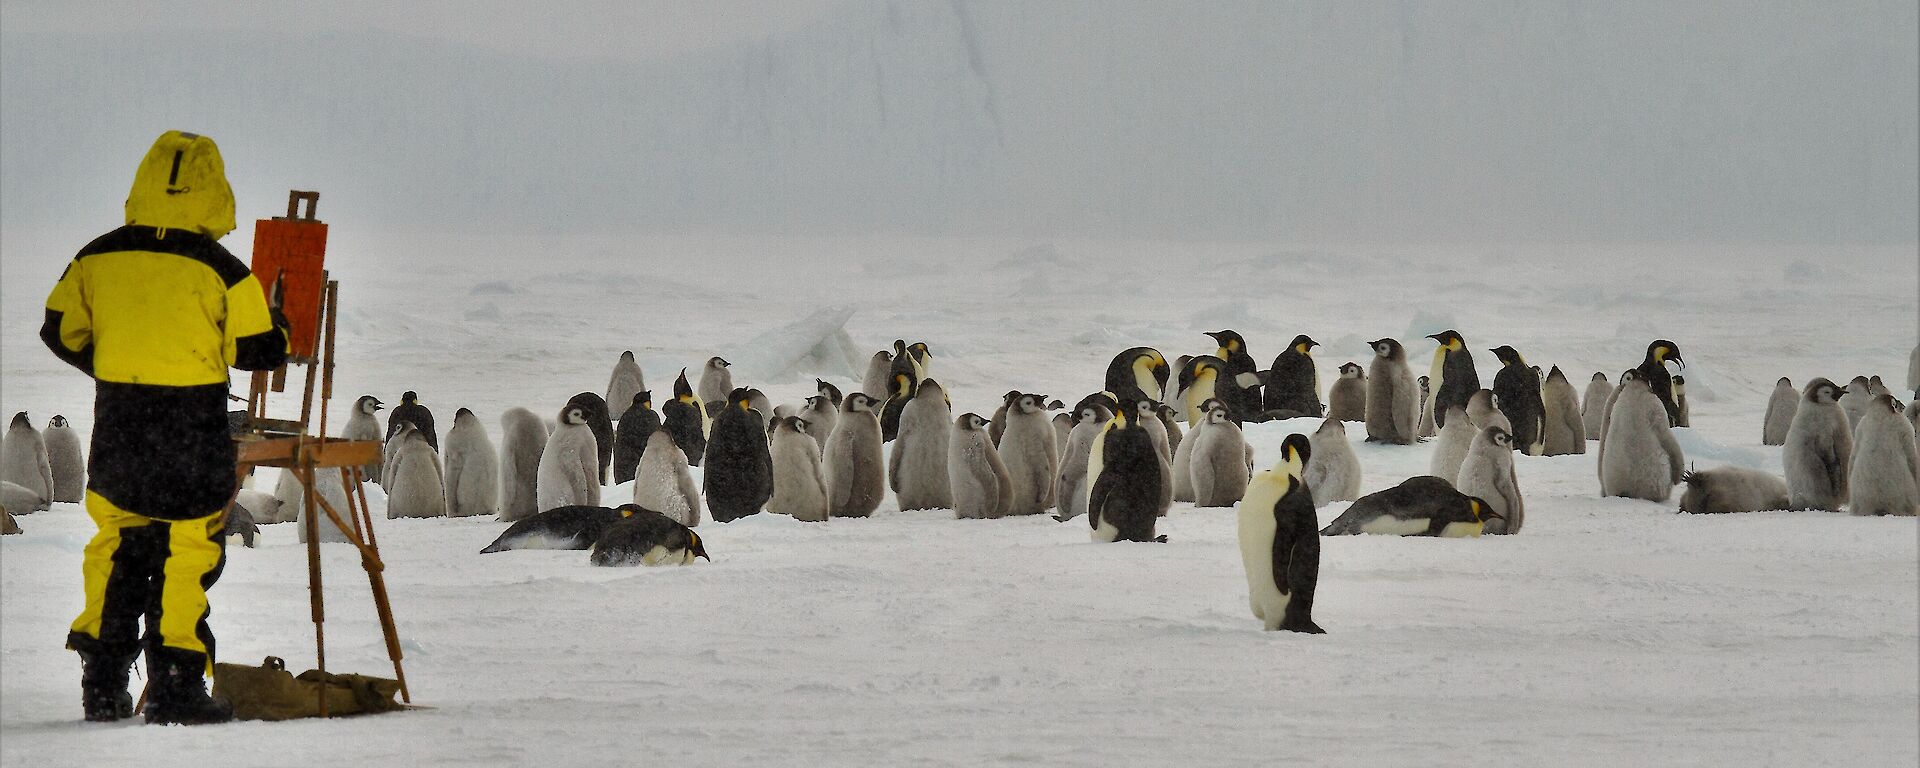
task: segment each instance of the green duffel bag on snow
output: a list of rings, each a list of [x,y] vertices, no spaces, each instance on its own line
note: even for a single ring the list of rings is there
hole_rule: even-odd
[[[320,716],[319,695],[324,687],[329,717],[399,710],[405,707],[393,699],[400,689],[397,680],[353,674],[333,674],[310,670],[296,677],[285,670],[284,660],[268,656],[260,666],[215,663],[212,695],[232,703],[236,719],[276,721]]]

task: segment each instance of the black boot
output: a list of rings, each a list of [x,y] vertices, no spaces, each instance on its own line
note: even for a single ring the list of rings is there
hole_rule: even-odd
[[[233,719],[231,704],[212,698],[207,692],[204,676],[206,658],[200,654],[163,648],[149,651],[150,692],[144,715],[147,723],[192,725],[227,722]]]
[[[81,651],[80,656],[83,664],[82,679],[82,700],[85,719],[92,722],[110,722],[132,717],[133,713],[133,700],[128,691],[130,669],[135,657]]]

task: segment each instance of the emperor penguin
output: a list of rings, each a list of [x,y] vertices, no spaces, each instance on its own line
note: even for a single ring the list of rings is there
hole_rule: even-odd
[[[1063,411],[1052,415],[1051,424],[1055,433],[1055,444],[1064,450],[1068,440],[1073,424],[1073,414]]]
[[[1614,403],[1609,413],[1601,446],[1600,466],[1602,495],[1635,498],[1663,502],[1670,498],[1674,486],[1679,483],[1685,462],[1684,455],[1672,433],[1671,423],[1659,400],[1636,374],[1632,379],[1623,378],[1614,396]]]
[[[1003,511],[1007,515],[1037,515],[1055,507],[1055,479],[1059,466],[1059,449],[1047,410],[1047,396],[1023,392],[1008,407],[1005,432],[998,446],[998,457],[1011,482],[1011,505]]]
[[[500,490],[500,521],[515,522],[532,516],[540,511],[536,490],[538,473],[548,436],[545,424],[536,414],[525,408],[514,406],[501,415],[502,437],[499,462]]]
[[[1237,535],[1249,590],[1250,608],[1255,618],[1261,620],[1266,631],[1283,630],[1313,634],[1326,632],[1313,621],[1311,614],[1321,554],[1313,494],[1303,472],[1313,453],[1309,439],[1297,433],[1289,435],[1283,444],[1281,462],[1253,477],[1237,511]]]
[[[1429,376],[1422,375],[1417,377],[1417,387],[1420,406],[1420,413],[1417,429],[1419,437],[1424,438],[1431,437],[1437,434],[1433,415],[1430,410],[1431,388]]]
[[[1472,394],[1482,388],[1474,362],[1463,338],[1456,330],[1449,329],[1426,337],[1438,343],[1428,375],[1431,395],[1424,413],[1438,428],[1444,427],[1446,415],[1453,404],[1465,406]]]
[[[773,478],[769,442],[760,418],[751,407],[750,394],[748,388],[734,388],[721,403],[725,406],[716,413],[703,464],[703,491],[708,511],[714,521],[725,523],[760,513],[773,493]]]
[[[1844,396],[1839,404],[1847,419],[1850,429],[1857,431],[1860,420],[1868,410],[1872,396],[1869,385],[1869,379],[1864,376],[1855,376],[1846,387]]]
[[[604,398],[609,407],[624,407],[634,401],[634,396],[646,390],[643,372],[631,350],[623,352],[614,366]]]
[[[597,478],[597,447],[583,407],[570,404],[561,411],[557,427],[547,440],[538,465],[536,476],[536,497],[540,511],[565,506],[599,506],[601,485]]]
[[[587,419],[586,423],[594,437],[595,463],[595,485],[606,483],[611,464],[612,452],[615,436],[608,405],[597,393],[581,392],[569,399],[568,406],[580,408]]]
[[[51,488],[51,502],[80,502],[84,500],[86,482],[85,475],[86,466],[81,440],[77,432],[62,415],[55,415],[50,420],[43,436],[43,440],[46,446]]]
[[[695,395],[686,377],[686,370],[682,369],[674,385],[674,398],[662,405],[663,428],[672,433],[675,443],[684,453],[690,465],[696,467],[700,466],[705,451],[709,417],[700,398]]]
[[[924,342],[916,342],[907,346],[908,356],[914,366],[916,378],[922,380],[928,378],[931,374],[931,365],[932,357],[928,345]]]
[[[824,457],[823,473],[828,489],[830,517],[869,517],[884,497],[887,470],[883,460],[882,436],[874,410],[877,400],[863,392],[853,392],[844,397],[833,433],[829,436]]]
[[[1170,455],[1176,452],[1184,437],[1177,412],[1170,406],[1164,403],[1159,403],[1156,409],[1156,413],[1161,424],[1164,428],[1167,436],[1168,451]]]
[[[1461,493],[1480,498],[1499,516],[1487,521],[1483,532],[1490,534],[1513,534],[1519,532],[1524,522],[1524,501],[1518,488],[1513,456],[1514,448],[1512,436],[1498,425],[1482,429],[1475,439],[1461,466],[1454,484]]]
[[[1851,429],[1838,401],[1846,393],[1827,378],[1814,378],[1805,388],[1788,431],[1782,457],[1785,480],[1789,488],[1791,506],[1795,509],[1816,509],[1837,512],[1850,496],[1848,485],[1853,447]]]
[[[1588,440],[1599,440],[1607,406],[1611,399],[1613,387],[1604,372],[1595,372],[1586,388],[1581,401],[1581,413],[1585,437]],[[1791,394],[1797,398],[1797,391]]]
[[[1883,394],[1891,394],[1879,375],[1869,376],[1868,394],[1872,397],[1877,397]]]
[[[1920,393],[1920,343],[1916,345],[1910,354],[1907,378],[1907,388]]]
[[[1479,434],[1480,429],[1469,416],[1465,408],[1455,405],[1448,410],[1446,426],[1440,427],[1436,446],[1430,457],[1428,474],[1453,481],[1458,478],[1460,469]]]
[[[870,360],[862,382],[861,391],[865,393],[877,403],[883,403],[891,390],[891,374],[893,359],[892,354],[884,349],[875,353]]]
[[[1482,389],[1473,394],[1468,401],[1467,414],[1477,431],[1488,426],[1498,425],[1512,433],[1512,424],[1498,407],[1497,399],[1492,390]]]
[[[1217,398],[1209,398],[1203,403],[1193,405],[1189,412],[1203,418],[1189,430],[1178,447],[1174,449],[1170,467],[1172,477],[1171,486],[1171,497],[1174,502],[1194,502],[1196,498],[1192,478],[1193,454],[1208,424],[1206,420],[1208,413],[1204,403],[1218,402]]]
[[[965,413],[956,420],[950,439],[948,471],[955,517],[961,519],[995,519],[1006,516],[1015,502],[1015,487],[1008,471],[984,428],[987,422],[975,413]]]
[[[1686,391],[1686,381],[1684,375],[1672,375],[1672,392],[1676,405],[1676,415],[1673,426],[1684,428],[1690,427],[1690,411]]]
[[[660,416],[653,410],[650,391],[642,390],[632,394],[630,403],[617,422],[611,466],[612,482],[617,485],[633,480],[653,432],[662,428]]]
[[[0,480],[16,483],[34,494],[43,501],[53,501],[53,479],[47,447],[42,435],[32,424],[26,411],[15,413],[0,445]]]
[[[734,388],[731,377],[729,362],[723,358],[715,356],[709,358],[704,365],[698,381],[698,394],[709,415],[716,417],[720,411],[726,408],[729,395]]]
[[[1055,518],[1064,522],[1085,513],[1088,494],[1087,480],[1090,456],[1096,440],[1112,416],[1112,412],[1098,402],[1083,402],[1074,410],[1074,422],[1062,453],[1057,492],[1059,510]]]
[[[640,509],[610,525],[593,544],[589,559],[590,565],[605,567],[691,565],[696,558],[711,559],[706,552],[702,538],[688,527],[657,511]]]
[[[1164,517],[1170,510],[1173,502],[1171,464],[1173,446],[1167,424],[1161,417],[1161,404],[1151,400],[1136,401],[1135,422],[1146,430],[1162,460],[1165,475],[1161,484],[1162,492],[1158,507],[1158,515]],[[1249,469],[1251,465],[1251,447],[1246,447]]]
[[[891,387],[885,394],[885,404],[878,415],[882,431],[883,440],[890,442],[898,437],[901,416],[908,403],[914,399],[919,382],[909,373],[897,371],[891,374]]]
[[[445,461],[445,492],[448,517],[491,515],[498,513],[499,477],[498,455],[479,418],[470,409],[460,408],[456,413],[453,427],[448,431]]]
[[[1788,509],[1790,504],[1789,491],[1783,479],[1768,472],[1740,467],[1726,466],[1704,471],[1683,473],[1681,481],[1684,485],[1679,508],[1684,513],[1707,514],[1732,513]]]
[[[815,441],[817,453],[824,455],[828,441],[837,426],[839,411],[839,403],[832,402],[827,395],[816,395],[806,399],[803,406],[796,415],[807,423],[806,434]]]
[[[1122,399],[1158,399],[1162,396],[1171,373],[1167,360],[1158,350],[1148,347],[1134,347],[1117,354],[1110,363],[1105,373],[1105,390]]]
[[[837,411],[843,401],[843,394],[839,387],[823,379],[816,378],[816,395],[826,398],[832,410]]]
[[[1358,498],[1362,476],[1362,469],[1358,458],[1348,440],[1344,424],[1341,420],[1329,416],[1309,439],[1311,451],[1302,476],[1310,492],[1316,508],[1334,501],[1350,501]]]
[[[274,524],[299,521],[303,530],[306,513],[304,487],[291,469],[281,469],[272,494],[275,503],[263,504],[253,490],[245,494],[255,502],[248,507],[256,524]],[[326,501],[344,517],[348,498],[336,468],[320,468],[315,471],[315,494]],[[321,523],[323,533],[334,527],[323,513]]]
[[[1482,535],[1486,522],[1498,519],[1498,513],[1493,511],[1484,500],[1462,493],[1445,479],[1429,476],[1412,477],[1395,487],[1362,496],[1319,533],[1323,536],[1368,534],[1401,536],[1476,537]]]
[[[634,478],[632,501],[645,508],[660,511],[685,526],[697,526],[701,520],[701,505],[699,487],[691,477],[688,458],[675,442],[671,432],[663,429],[649,434],[647,449],[642,455]]]
[[[1202,407],[1206,415],[1205,427],[1198,430],[1190,441],[1192,445],[1189,460],[1189,470],[1195,505],[1199,507],[1230,507],[1240,501],[1247,488],[1250,472],[1246,462],[1246,444],[1241,430],[1229,417],[1227,406],[1213,399]]]
[[[1599,443],[1595,465],[1596,475],[1603,483],[1606,476],[1606,456],[1607,432],[1611,424],[1612,412],[1626,384],[1631,381],[1643,381],[1636,369],[1629,369],[1619,374],[1618,385],[1609,392],[1607,401],[1603,406],[1603,415],[1600,428]]]
[[[1552,367],[1542,388],[1541,392],[1544,409],[1544,441],[1545,455],[1551,456],[1584,454],[1586,449],[1586,435],[1577,392],[1557,365]]]
[[[1635,369],[1642,381],[1646,382],[1650,390],[1661,402],[1668,415],[1670,424],[1678,420],[1678,406],[1673,397],[1671,385],[1671,375],[1664,365],[1669,360],[1684,369],[1685,363],[1676,344],[1669,340],[1661,339],[1650,343],[1642,363]]]
[[[1318,374],[1311,350],[1320,344],[1303,333],[1295,337],[1286,349],[1275,358],[1267,376],[1265,388],[1262,394],[1262,408],[1271,418],[1320,417],[1324,412],[1321,401]]]
[[[642,510],[638,505],[627,504],[615,509],[592,505],[565,506],[551,509],[512,524],[479,553],[486,554],[517,550],[588,550],[613,523]]]
[[[1209,355],[1191,357],[1178,376],[1180,395],[1183,405],[1180,409],[1185,416],[1188,428],[1193,429],[1206,420],[1207,414],[1199,407],[1208,400],[1219,399],[1228,405],[1230,417],[1240,418],[1233,410],[1233,401],[1220,395],[1223,380],[1227,378],[1225,363],[1219,358]]]
[[[1368,384],[1366,415],[1367,441],[1406,445],[1417,443],[1417,395],[1413,376],[1407,364],[1404,349],[1396,339],[1382,338],[1369,343],[1375,353],[1367,374]]]
[[[772,494],[766,503],[768,512],[788,515],[798,520],[810,522],[825,522],[828,517],[828,502],[820,461],[820,444],[809,435],[810,425],[800,417],[786,417],[773,422],[773,433],[770,439],[770,455],[772,474]]]
[[[899,435],[890,452],[889,476],[901,510],[930,509],[951,509],[953,504],[950,480],[948,476],[950,432],[954,425],[944,389],[935,379],[918,382],[910,399],[903,404],[899,419]]]
[[[1516,449],[1528,455],[1538,456],[1544,453],[1545,410],[1542,395],[1540,378],[1525,362],[1518,351],[1509,345],[1492,349],[1502,366],[1494,378],[1493,389],[1496,404],[1512,426],[1510,432]]]
[[[343,440],[356,441],[383,441],[382,429],[376,416],[377,412],[382,409],[383,403],[377,397],[370,395],[362,395],[355,402],[351,409],[351,414],[341,436]],[[360,468],[364,477],[377,482],[381,475],[380,460],[375,461]]]
[[[1113,417],[1104,428],[1090,460],[1088,514],[1093,540],[1097,542],[1131,541],[1136,542],[1165,542],[1165,536],[1156,536],[1154,531],[1161,489],[1163,460],[1144,428],[1137,424],[1137,402],[1120,402]]]
[[[1225,374],[1222,381],[1231,381],[1232,387],[1223,387],[1216,395],[1224,400],[1237,420],[1262,421],[1262,389],[1256,362],[1248,352],[1244,338],[1237,332],[1229,329],[1205,334],[1217,341],[1219,346],[1214,356],[1225,361]]]
[[[896,339],[893,344],[894,351],[892,359],[892,366],[889,373],[890,377],[905,375],[911,377],[916,384],[926,378],[922,374],[923,364],[914,357],[908,345],[904,340]]]
[[[990,440],[996,447],[1000,445],[1006,425],[1007,410],[1023,394],[1016,390],[1011,390],[1003,395],[1001,404],[997,407],[989,421],[987,432]]]
[[[402,394],[402,402],[389,413],[385,438],[390,439],[398,432],[400,423],[411,423],[419,430],[429,446],[438,451],[438,437],[431,411],[419,403],[417,392],[407,391]]]
[[[1169,379],[1165,387],[1164,396],[1159,400],[1174,410],[1177,421],[1189,421],[1184,394],[1185,385],[1181,379],[1181,374],[1186,371],[1193,356],[1179,355],[1171,362]]]
[[[1911,425],[1903,414],[1903,407],[1889,394],[1880,394],[1871,400],[1860,421],[1849,477],[1850,512],[1857,516],[1899,515],[1913,516],[1920,511],[1920,453],[1916,453],[1915,437]]]
[[[254,548],[259,530],[248,509],[238,503],[237,499],[227,507],[222,534],[229,542],[234,535],[240,536],[244,547]]]
[[[404,429],[398,437],[400,444],[392,460],[391,479],[388,489],[387,517],[391,519],[436,517],[445,516],[446,502],[439,454],[426,440],[426,433],[418,429]],[[322,524],[322,530],[330,527]],[[303,514],[312,513],[304,509]]]
[[[1357,422],[1365,422],[1366,416],[1367,384],[1363,367],[1350,361],[1339,366],[1339,376],[1330,389],[1328,416],[1342,421]]]

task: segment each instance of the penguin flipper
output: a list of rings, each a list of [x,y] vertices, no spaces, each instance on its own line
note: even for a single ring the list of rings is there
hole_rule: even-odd
[[[1288,569],[1286,573],[1287,581],[1283,582],[1290,589],[1290,595],[1280,629],[1307,634],[1325,634],[1325,630],[1312,620],[1311,613],[1317,582],[1319,563],[1319,544],[1317,538],[1310,532],[1301,535],[1290,548]]]

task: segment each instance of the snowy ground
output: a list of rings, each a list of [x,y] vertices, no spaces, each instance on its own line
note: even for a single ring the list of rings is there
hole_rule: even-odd
[[[80,724],[76,660],[59,642],[79,604],[78,561],[91,526],[74,504],[21,519],[27,534],[0,543],[0,764],[299,765],[345,762],[467,765],[740,764],[1138,764],[1199,763],[1811,765],[1913,765],[1920,752],[1920,575],[1915,521],[1782,512],[1712,518],[1673,515],[1671,505],[1598,498],[1591,456],[1519,459],[1529,516],[1522,536],[1447,541],[1353,537],[1327,540],[1315,614],[1327,636],[1262,633],[1247,609],[1231,511],[1177,507],[1161,528],[1172,544],[1091,546],[1084,526],[1037,518],[966,522],[925,511],[811,525],[769,516],[701,528],[715,561],[681,569],[601,570],[573,551],[475,555],[503,526],[487,520],[383,521],[379,532],[419,712],[353,720],[177,729]],[[1759,416],[1774,379],[1879,373],[1898,385],[1917,329],[1913,251],[1702,252],[1683,249],[1289,249],[1271,245],[653,238],[618,245],[544,237],[519,243],[359,237],[337,229],[331,254],[345,304],[336,408],[369,391],[393,403],[408,388],[441,415],[470,406],[492,427],[510,405],[552,411],[578,390],[602,391],[615,356],[633,348],[658,396],[678,369],[715,353],[753,359],[746,341],[832,304],[855,308],[848,332],[869,351],[900,337],[929,341],[957,409],[986,413],[1007,388],[1074,398],[1093,389],[1113,352],[1146,343],[1173,355],[1211,349],[1201,330],[1240,329],[1263,364],[1296,332],[1318,338],[1323,382],[1379,335],[1402,337],[1422,368],[1432,346],[1416,337],[1450,326],[1463,331],[1490,379],[1493,346],[1509,344],[1576,381],[1633,366],[1654,336],[1677,340],[1688,359],[1695,425],[1683,439],[1699,467],[1731,462],[1778,469],[1778,450],[1758,446]],[[64,413],[86,430],[90,387],[37,346],[39,302],[84,233],[8,234],[0,265],[0,412]],[[282,655],[300,669],[312,663],[303,553],[287,526],[273,526],[255,551],[233,547],[212,616],[223,661]],[[330,667],[378,674],[387,669],[364,579],[349,551],[327,548]],[[1368,492],[1425,472],[1430,447],[1360,447]],[[736,369],[736,380],[793,402],[811,382]],[[1300,420],[1248,428],[1264,466],[1286,434],[1313,426]]]

